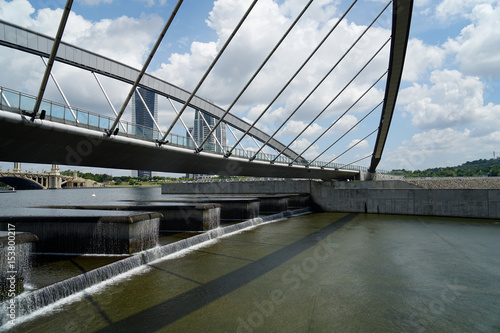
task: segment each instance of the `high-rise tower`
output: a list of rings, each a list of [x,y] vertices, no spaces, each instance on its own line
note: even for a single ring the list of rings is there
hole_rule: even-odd
[[[154,134],[155,127],[154,122],[151,116],[151,114],[157,123],[158,119],[158,98],[157,94],[149,90],[142,88],[138,88],[139,95],[136,90],[132,99],[132,123],[140,126],[135,126],[135,134],[146,138],[155,139]],[[152,177],[152,171],[139,170],[133,172],[133,177]]]
[[[211,129],[216,125],[217,121],[214,117],[202,113],[198,110],[195,110],[194,124],[193,127],[189,127],[188,129],[191,134],[196,142],[200,144],[210,132]],[[202,147],[204,151],[212,151],[223,153],[224,151],[216,141],[213,135],[211,135],[206,142]],[[222,146],[226,146],[226,125],[223,123],[221,123],[214,132],[217,139]],[[202,175],[197,175],[187,174],[186,177],[189,178],[197,178]],[[190,137],[188,132],[186,137]]]

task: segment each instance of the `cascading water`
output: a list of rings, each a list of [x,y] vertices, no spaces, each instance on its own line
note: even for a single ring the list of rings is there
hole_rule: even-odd
[[[0,301],[13,297],[13,293],[18,294],[24,290],[24,286],[29,283],[30,279],[32,245],[32,243],[28,242],[9,246],[9,242],[0,247],[0,272],[1,290]]]
[[[130,239],[130,244],[129,244],[131,252],[139,252],[156,247],[159,241],[159,234],[160,218],[152,218],[148,223],[144,223],[134,224],[132,233]]]
[[[175,253],[230,234],[236,232],[262,224],[280,220],[293,215],[290,211],[280,213],[267,216],[264,218],[256,218],[236,224],[221,228],[214,229],[198,235],[173,243],[140,252],[130,257],[96,269],[80,275],[54,284],[32,292],[25,292],[16,298],[18,312],[17,317],[25,316],[48,305],[56,302],[90,287],[105,281],[136,268]],[[294,216],[310,213],[308,209],[301,209],[293,212]],[[6,318],[2,318],[0,324],[0,329],[9,323]],[[7,305],[5,302],[0,305],[0,311],[4,313],[7,309]]]

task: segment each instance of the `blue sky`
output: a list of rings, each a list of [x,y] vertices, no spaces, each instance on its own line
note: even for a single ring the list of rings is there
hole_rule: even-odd
[[[392,125],[380,168],[389,170],[398,168],[415,169],[457,165],[470,160],[492,157],[495,150],[500,155],[500,14],[499,1],[491,0],[416,0],[404,76]],[[172,0],[75,0],[63,40],[136,67],[140,68],[176,2]],[[249,4],[249,0],[185,0],[151,65],[148,72],[188,90],[193,89]],[[260,0],[245,24],[198,93],[222,107],[229,106],[248,79],[304,6],[306,0]],[[390,11],[385,11],[368,34],[317,91],[278,134],[276,138],[300,152],[307,147],[387,69],[387,46],[339,99],[297,140],[290,142],[333,97],[390,35]],[[352,1],[316,0],[266,67],[232,110],[234,114],[250,122],[254,120],[346,9]],[[373,0],[359,2],[310,63],[256,126],[271,134],[328,70],[387,2]],[[65,1],[0,0],[0,19],[54,36]],[[0,86],[36,94],[43,71],[38,58],[0,47]],[[58,65],[53,70],[73,106],[91,110],[101,109],[110,112],[104,99],[99,97],[99,88],[89,73]],[[327,133],[304,153],[307,158],[314,158],[381,101],[385,81],[381,82]],[[380,107],[336,145],[324,153],[319,160],[330,161],[363,138],[379,124]],[[348,163],[372,153],[375,135],[359,144],[336,162]],[[117,109],[129,90],[126,85],[101,78]],[[159,125],[166,130],[175,115],[166,101],[160,101]],[[45,98],[62,101],[54,86],[48,86]],[[81,168],[116,175],[129,173],[124,171]],[[193,113],[190,109],[183,117],[188,124],[193,122]],[[173,132],[183,135],[185,130],[178,123]],[[257,149],[251,141],[245,140],[244,145],[250,149]],[[83,87],[77,88],[72,83],[76,76]],[[28,169],[48,169],[44,166],[27,165]],[[0,163],[4,170],[12,167],[11,163]],[[367,166],[369,159],[358,163]],[[229,146],[235,142],[229,135]]]

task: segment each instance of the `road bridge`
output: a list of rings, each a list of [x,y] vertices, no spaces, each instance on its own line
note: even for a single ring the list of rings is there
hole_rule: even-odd
[[[57,189],[62,187],[67,183],[73,180],[75,178],[71,176],[60,175],[58,165],[53,165],[50,172],[36,173],[22,170],[16,168],[12,171],[9,170],[5,171],[0,171],[0,181],[16,189]]]

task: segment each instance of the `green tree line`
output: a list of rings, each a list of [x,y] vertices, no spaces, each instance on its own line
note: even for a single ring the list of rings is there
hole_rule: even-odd
[[[495,177],[500,176],[500,158],[496,158],[494,159],[481,159],[473,161],[468,161],[462,165],[451,167],[430,168],[425,170],[414,170],[414,171],[402,169],[396,169],[391,171],[390,173],[396,175],[401,175],[407,177],[482,177],[486,176],[491,177]]]
[[[81,172],[77,172],[78,177],[95,181],[100,183],[113,182],[117,185],[124,184],[134,185],[140,182],[158,182],[156,183],[177,181],[179,180],[177,178],[167,177],[154,176],[150,177],[143,177],[121,176],[113,176],[106,174],[96,174],[88,172],[85,173]],[[73,176],[73,170],[66,170],[64,171],[60,171],[61,175]]]

